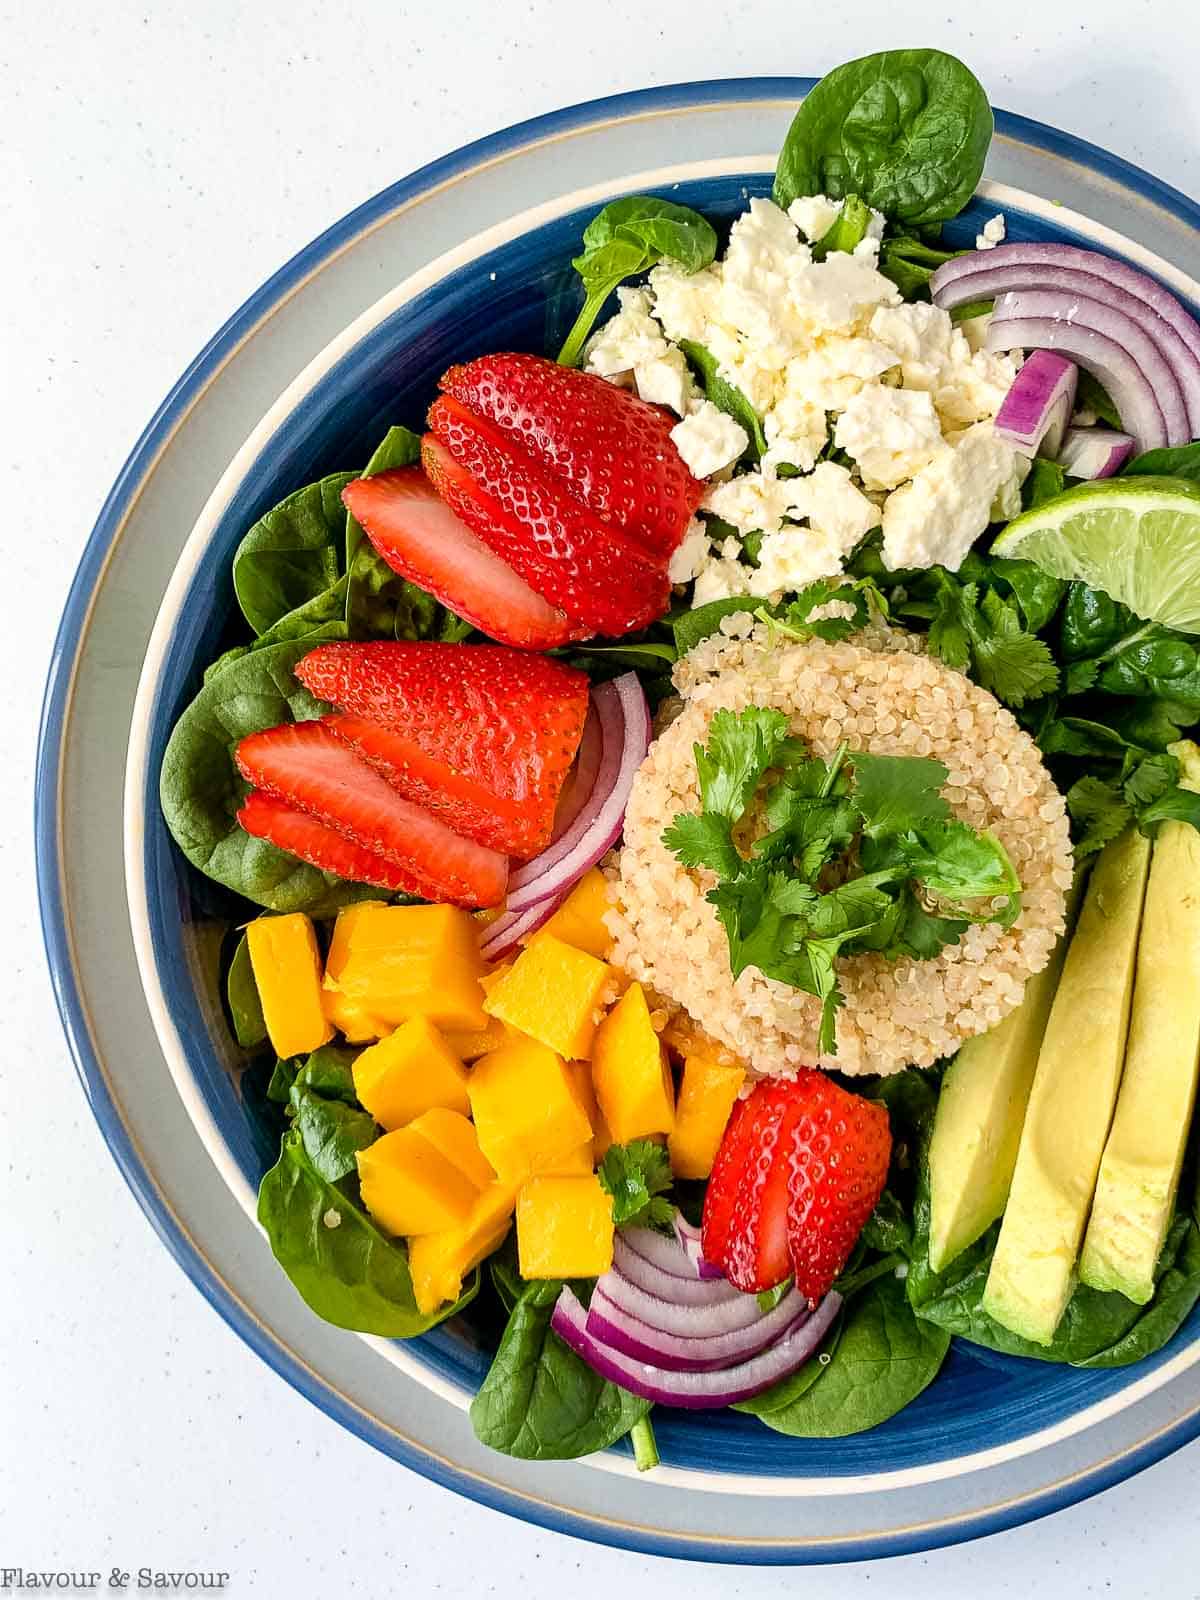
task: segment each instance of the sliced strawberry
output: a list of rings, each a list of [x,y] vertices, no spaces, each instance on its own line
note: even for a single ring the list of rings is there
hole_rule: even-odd
[[[586,630],[572,629],[565,616],[540,596],[466,526],[437,494],[418,465],[394,469],[348,483],[341,497],[389,568],[424,589],[489,636],[521,649],[548,650],[585,635]]]
[[[720,1267],[729,1281],[744,1292],[759,1292],[785,1281],[791,1270],[788,1239],[788,1139],[800,1113],[787,1082],[761,1082],[750,1096],[736,1105],[716,1156],[705,1197],[702,1225],[702,1248],[704,1257]]]
[[[505,896],[508,865],[504,857],[452,832],[440,819],[406,799],[332,731],[316,720],[282,725],[246,736],[237,747],[236,760],[242,775],[253,786],[316,818],[358,845],[388,860],[422,885],[422,896],[472,907],[497,906]]]
[[[260,790],[250,791],[236,817],[245,832],[269,842],[312,866],[351,882],[368,884],[385,890],[419,896],[427,894],[424,881],[407,872],[389,859],[354,842],[333,828],[311,816]]]
[[[380,641],[319,645],[298,663],[295,673],[313,694],[349,714],[325,719],[326,724],[380,770],[402,794],[439,815],[457,832],[522,859],[538,853],[549,842],[559,795],[579,745],[588,708],[587,675],[549,658],[494,646]]]
[[[501,352],[450,369],[441,380],[442,389],[542,460],[578,502],[667,561],[677,547],[705,487],[690,474],[669,434],[676,421],[670,414],[597,377],[533,355]]]
[[[886,1183],[891,1151],[890,1121],[885,1106],[844,1090],[824,1073],[806,1067],[792,1080],[763,1081],[735,1108],[720,1145],[705,1198],[701,1249],[740,1290],[757,1292],[777,1285],[791,1273],[799,1290],[814,1304],[829,1291],[845,1264]]]
[[[479,537],[545,599],[593,631],[614,636],[647,626],[667,610],[670,590],[665,565],[556,487],[512,444],[453,400],[443,397],[432,408],[429,419],[435,437],[426,436],[422,454],[426,470],[443,498]]]
[[[864,1226],[876,1206],[886,1184],[892,1144],[888,1110],[881,1104],[844,1090],[821,1071],[801,1069],[791,1090],[800,1115],[789,1133],[788,1168],[788,1232],[792,1269],[797,1287],[814,1304],[827,1293],[842,1270]]]

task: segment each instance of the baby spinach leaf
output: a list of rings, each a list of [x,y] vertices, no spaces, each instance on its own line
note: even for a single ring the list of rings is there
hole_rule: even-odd
[[[785,139],[775,175],[774,198],[785,210],[798,196],[823,193],[838,200],[853,192],[897,223],[926,224],[953,217],[968,203],[980,179],[993,131],[993,116],[983,87],[963,63],[939,50],[913,49],[880,52],[839,66],[825,76],[804,99]]]
[[[392,1338],[413,1338],[463,1309],[478,1292],[477,1272],[458,1301],[432,1314],[421,1313],[415,1301],[404,1243],[386,1236],[342,1187],[325,1179],[309,1160],[299,1130],[292,1129],[283,1138],[279,1162],[265,1174],[259,1193],[258,1216],[276,1258],[303,1299],[317,1315],[336,1326]]]
[[[294,1060],[277,1059],[270,1076],[265,1093],[266,1098],[274,1104],[286,1106],[290,1103],[291,1089],[296,1076],[296,1065]]]
[[[785,1410],[810,1390],[822,1376],[834,1358],[845,1323],[845,1307],[843,1306],[828,1331],[819,1350],[797,1371],[766,1390],[743,1401],[733,1403],[730,1409],[759,1417],[765,1421],[768,1413]]]
[[[478,1439],[492,1448],[523,1459],[550,1460],[574,1458],[604,1448],[626,1435],[652,1409],[649,1401],[636,1397],[601,1378],[554,1333],[549,1323],[563,1284],[555,1279],[527,1283],[514,1306],[495,1359],[471,1407],[471,1420]]]
[[[811,252],[814,260],[823,261],[832,252],[852,253],[867,235],[871,219],[871,210],[857,194],[849,194],[845,198],[838,216],[824,235],[813,244]]]
[[[695,372],[708,400],[738,423],[747,434],[749,443],[745,457],[755,460],[760,459],[767,449],[767,443],[760,418],[741,389],[722,376],[716,358],[703,346],[693,341],[684,339],[679,342],[679,346]]]
[[[1159,475],[1200,481],[1200,440],[1183,446],[1156,449],[1137,456],[1124,467],[1122,475]]]
[[[345,565],[344,606],[345,636],[355,639],[435,639],[455,643],[470,634],[472,626],[453,614],[428,593],[392,570],[377,552],[361,526],[347,508],[345,512]],[[392,426],[372,455],[361,476],[368,477],[390,469],[413,465],[420,461],[420,437],[405,427]]]
[[[1090,410],[1104,424],[1119,431],[1123,428],[1121,419],[1109,395],[1099,381],[1089,372],[1082,368],[1078,372],[1076,407],[1080,410]]]
[[[650,196],[631,196],[610,203],[593,218],[583,233],[583,251],[572,263],[584,286],[585,302],[557,358],[561,365],[575,365],[593,325],[610,293],[625,279],[640,274],[666,258],[690,275],[711,263],[716,254],[717,236],[709,223],[693,209]]]
[[[891,1418],[915,1399],[936,1376],[949,1349],[950,1333],[921,1322],[909,1306],[903,1285],[893,1270],[877,1278],[850,1303],[829,1362],[819,1366],[815,1379],[807,1383],[788,1380],[758,1398],[755,1413],[773,1430],[797,1437],[837,1438],[863,1432]],[[786,1387],[788,1397],[779,1404],[772,1403]],[[737,1409],[749,1409],[753,1401]]]
[[[295,1084],[298,1090],[310,1090],[318,1095],[354,1106],[358,1104],[352,1068],[359,1051],[330,1045],[326,1045],[311,1053],[296,1073]]]
[[[236,1041],[243,1049],[254,1050],[267,1041],[267,1031],[261,1003],[250,960],[248,943],[244,933],[238,940],[226,978],[226,996],[232,1029]]]
[[[1066,582],[1044,571],[1031,562],[1019,559],[992,557],[989,563],[992,576],[1008,584],[1019,605],[1027,631],[1036,634],[1048,625],[1061,603],[1068,586]]]
[[[340,576],[345,512],[340,498],[343,487],[354,478],[353,472],[330,475],[294,492],[260,518],[244,536],[234,556],[232,570],[235,591],[241,611],[256,635],[264,633],[283,618],[317,598],[336,584]]]
[[[294,1119],[293,1125],[300,1135],[306,1156],[317,1173],[328,1182],[334,1183],[356,1171],[356,1153],[375,1142],[379,1131],[369,1114],[338,1099],[327,1099],[319,1094],[301,1087],[298,1078],[292,1087],[289,1098]]]
[[[1022,487],[1022,505],[1024,509],[1031,509],[1056,498],[1063,493],[1066,485],[1066,476],[1061,464],[1036,456],[1031,464],[1030,470]]]
[[[314,719],[327,709],[300,685],[291,669],[311,647],[310,641],[292,641],[254,652],[232,662],[205,684],[177,722],[165,751],[160,776],[160,800],[167,825],[186,858],[204,874],[255,903],[280,912],[303,910],[322,916],[353,900],[378,896],[379,891],[346,882],[311,866],[242,830],[235,818],[247,788],[234,763],[233,750],[244,735],[282,723]]]
[[[758,603],[751,597],[730,597],[712,601],[704,605],[681,613],[672,619],[672,627],[677,653],[681,658],[706,638],[719,631],[721,621],[726,617],[741,612],[753,611]]]
[[[880,247],[879,271],[899,288],[904,299],[929,299],[929,282],[936,268],[964,252],[944,249],[912,236],[900,235],[885,238]]]

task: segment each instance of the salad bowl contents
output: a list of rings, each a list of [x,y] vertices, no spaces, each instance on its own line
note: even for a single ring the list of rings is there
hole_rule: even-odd
[[[479,1439],[517,1457],[578,1457],[629,1437],[641,1468],[657,1463],[652,1407],[735,1408],[788,1435],[827,1438],[884,1424],[935,1380],[953,1340],[1027,1359],[1112,1367],[1164,1348],[1200,1299],[1200,1240],[1190,1139],[1200,1058],[1200,657],[1200,324],[1157,280],[1093,250],[1007,240],[999,215],[962,251],[940,233],[974,195],[992,132],[987,97],[965,66],[936,51],[892,51],[837,68],[804,100],[781,151],[772,199],[752,198],[727,230],[667,197],[628,196],[591,219],[574,262],[584,300],[561,351],[480,351],[404,409],[364,467],[300,486],[244,534],[231,575],[243,622],[176,723],[160,769],[163,816],[191,866],[239,898],[224,946],[228,1022],[278,1145],[257,1208],[276,1259],[313,1312],[342,1328],[407,1340],[460,1316],[496,1351],[470,1412]],[[885,1369],[866,1385],[859,1352],[881,1327]]]

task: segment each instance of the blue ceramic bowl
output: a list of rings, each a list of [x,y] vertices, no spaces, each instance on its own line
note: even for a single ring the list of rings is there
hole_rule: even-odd
[[[251,522],[286,493],[327,472],[357,467],[392,422],[419,428],[440,374],[451,364],[494,349],[554,352],[574,316],[579,297],[569,262],[595,202],[558,213],[459,261],[437,264],[384,315],[368,313],[298,380],[235,459],[189,544],[160,612],[134,719],[127,815],[132,920],[146,990],[169,1063],[195,1123],[230,1185],[247,1206],[274,1154],[252,1099],[243,1092],[216,985],[215,935],[246,907],[195,872],[177,851],[163,823],[157,800],[158,769],[170,730],[237,616],[230,576],[232,551]],[[1200,1337],[1200,1310],[1165,1351],[1134,1368],[1092,1372],[1002,1357],[957,1342],[938,1381],[898,1417],[868,1434],[829,1444],[780,1436],[736,1413],[655,1413],[663,1462],[684,1472],[741,1476],[750,1490],[763,1480],[868,1479],[982,1458],[982,1453],[1035,1447],[1095,1407],[1097,1417],[1131,1385],[1154,1375]],[[985,219],[1004,208],[1010,240],[1054,239],[1119,249],[1145,267],[1146,253],[1082,222],[1074,233],[1059,223],[1053,205],[998,189],[947,228],[952,243],[969,245]],[[450,1323],[406,1347],[433,1385],[467,1400],[477,1388],[490,1359],[470,1328]],[[753,172],[680,178],[658,189],[726,226],[753,195],[770,193],[769,175]],[[1160,264],[1164,277],[1178,293],[1183,276]]]

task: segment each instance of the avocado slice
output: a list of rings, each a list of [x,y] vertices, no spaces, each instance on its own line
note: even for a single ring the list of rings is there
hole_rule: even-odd
[[[1125,1067],[1113,1124],[1104,1153],[1080,1265],[1080,1280],[1097,1289],[1116,1290],[1141,1305],[1152,1299],[1154,1271],[1172,1215],[1195,1101],[1200,1060],[1200,833],[1188,823],[1166,822],[1154,840],[1138,955]],[[1200,747],[1186,740],[1169,748],[1181,763],[1181,786],[1200,791]]]
[[[1008,1201],[982,1301],[982,1308],[1003,1326],[1034,1343],[1050,1344],[1074,1286],[1074,1269],[1117,1096],[1124,1059],[1139,930],[1150,855],[1150,842],[1131,828],[1103,849],[1093,871],[1076,931],[1070,943],[1039,1056]]]
[[[1062,971],[1083,882],[1083,872],[1077,873],[1066,907],[1067,928],[1043,970],[1028,980],[1020,1005],[996,1027],[965,1042],[943,1077],[929,1148],[930,1218],[929,1256],[931,1268],[939,1273],[1002,1214],[1009,1192],[1041,1044]]]

